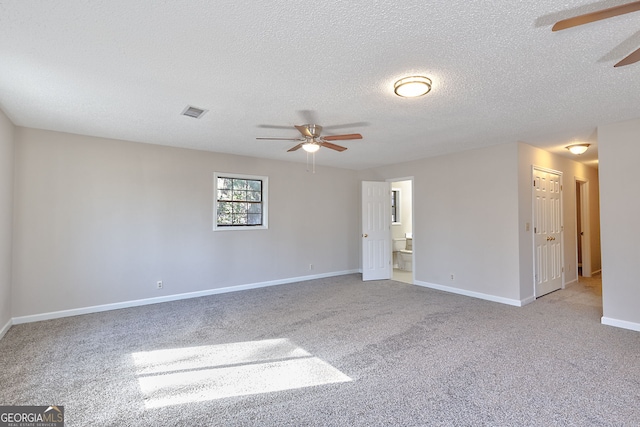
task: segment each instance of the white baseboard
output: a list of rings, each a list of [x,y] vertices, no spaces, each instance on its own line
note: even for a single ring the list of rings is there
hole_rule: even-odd
[[[501,297],[493,295],[476,292],[452,287],[424,282],[415,280],[416,285],[452,293],[467,296],[500,303],[520,307],[534,301],[528,298],[524,300],[518,300]]]
[[[565,283],[564,286],[565,289],[579,283],[579,279],[577,278],[573,280]]]
[[[9,327],[13,324],[19,324],[94,313],[133,307],[187,299],[226,293],[260,288],[279,285],[337,276],[349,274],[358,273],[358,270],[348,270],[344,271],[327,273],[276,280],[206,290],[137,300],[65,310],[39,314],[25,316],[15,317],[9,323]]]
[[[0,338],[1,340],[8,331],[13,324],[12,319],[10,319],[0,330]]]
[[[520,301],[521,305],[519,306],[524,306],[533,302],[536,300],[536,297],[532,295]]]
[[[631,322],[627,321],[610,318],[602,316],[601,320],[601,324],[620,328],[627,329],[640,332],[640,323]]]

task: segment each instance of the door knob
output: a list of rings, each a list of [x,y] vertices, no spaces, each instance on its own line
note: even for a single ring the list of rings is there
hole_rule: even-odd
[[[362,235],[362,237],[367,238],[368,237],[368,233],[367,235],[366,233]]]

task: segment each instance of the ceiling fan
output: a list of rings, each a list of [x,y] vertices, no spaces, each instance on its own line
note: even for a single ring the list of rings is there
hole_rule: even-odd
[[[581,15],[559,21],[552,27],[552,31],[557,31],[581,25],[592,22],[617,16],[633,12],[640,10],[640,1],[634,1],[626,4]],[[640,61],[640,48],[639,48],[614,65],[614,67],[618,67],[628,65]]]
[[[322,147],[328,148],[340,152],[344,151],[348,148],[332,143],[331,141],[349,140],[362,139],[362,135],[357,133],[351,134],[321,136],[322,127],[314,124],[306,124],[293,126],[299,131],[301,136],[295,138],[261,137],[255,138],[259,140],[284,140],[299,141],[301,142],[288,150],[288,152],[296,151],[301,148],[310,153],[314,153]]]

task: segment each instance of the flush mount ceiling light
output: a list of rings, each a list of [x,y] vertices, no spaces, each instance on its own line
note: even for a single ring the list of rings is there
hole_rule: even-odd
[[[576,155],[580,155],[587,151],[588,147],[589,148],[590,144],[584,143],[580,144],[574,144],[566,147],[571,153]]]
[[[401,97],[418,97],[427,94],[431,89],[432,82],[429,78],[422,76],[410,76],[396,81],[394,85],[394,90],[395,94]]]

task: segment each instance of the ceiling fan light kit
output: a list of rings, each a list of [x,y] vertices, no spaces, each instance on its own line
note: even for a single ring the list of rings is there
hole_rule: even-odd
[[[304,143],[302,146],[303,150],[304,150],[309,153],[313,153],[317,152],[320,148],[320,145],[316,143],[312,142],[308,142],[310,143]]]
[[[432,82],[429,78],[422,76],[413,76],[409,77],[406,77],[395,82],[394,89],[395,94],[401,97],[417,97],[425,95],[431,90]]]
[[[580,143],[582,144],[574,144],[566,147],[571,153],[576,155],[580,155],[586,152],[590,145],[591,144],[584,143]]]

